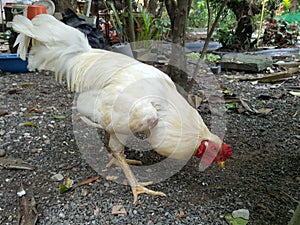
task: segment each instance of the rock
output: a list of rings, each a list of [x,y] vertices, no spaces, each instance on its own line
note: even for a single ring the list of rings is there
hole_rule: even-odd
[[[52,176],[51,179],[51,180],[56,181],[60,181],[64,179],[64,176],[61,174],[56,174]]]
[[[132,50],[133,55],[135,59],[137,59],[149,52],[149,50],[148,49],[140,48],[141,49],[136,49]]]
[[[126,44],[124,45],[114,46],[112,50],[112,52],[115,52],[123,54],[133,58],[134,57],[130,44]]]
[[[157,60],[157,54],[155,53],[148,52],[150,53],[147,53],[138,57],[137,56],[137,60],[144,62],[156,62]]]
[[[248,71],[257,72],[264,70],[269,67],[271,67],[273,62],[271,57],[270,56],[258,55],[252,55],[240,53],[230,53],[225,55],[224,55],[221,60],[221,66],[223,69],[236,70]]]
[[[250,216],[249,210],[245,209],[240,209],[236,210],[232,212],[232,216],[235,218],[242,218],[248,220],[249,220],[249,214]]]
[[[0,149],[0,157],[6,156],[5,155],[6,153],[4,149]]]

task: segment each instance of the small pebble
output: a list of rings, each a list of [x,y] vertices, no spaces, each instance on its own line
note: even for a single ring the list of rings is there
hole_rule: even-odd
[[[65,218],[65,214],[63,213],[59,213],[59,217],[61,218]]]
[[[64,179],[64,176],[61,174],[56,174],[52,176],[51,179],[51,180],[56,181],[60,181]]]
[[[82,189],[81,193],[83,197],[84,195],[84,197],[88,195],[88,190],[86,189]]]
[[[4,149],[0,149],[0,157],[6,156],[5,155],[6,153]]]

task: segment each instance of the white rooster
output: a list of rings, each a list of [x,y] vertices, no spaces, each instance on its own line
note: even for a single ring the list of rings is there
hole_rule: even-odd
[[[232,151],[230,146],[223,143],[221,139],[209,131],[196,109],[190,106],[184,98],[178,93],[174,84],[168,76],[156,68],[142,63],[124,55],[103,50],[91,48],[85,35],[79,31],[61,22],[49,15],[41,14],[30,20],[23,16],[18,15],[13,18],[13,29],[20,33],[15,43],[18,47],[18,53],[23,60],[29,51],[28,70],[49,70],[55,72],[56,78],[60,83],[65,77],[69,89],[78,93],[77,109],[83,116],[83,120],[89,124],[103,129],[110,134],[109,142],[112,158],[111,162],[121,167],[131,187],[135,203],[139,194],[144,193],[161,196],[165,196],[164,193],[147,189],[143,183],[139,183],[132,172],[123,153],[126,138],[138,132],[148,133],[148,141],[156,152],[164,156],[179,159],[187,159],[194,155],[201,158],[205,152],[209,152],[204,160],[209,163],[213,161],[222,162],[231,157]]]

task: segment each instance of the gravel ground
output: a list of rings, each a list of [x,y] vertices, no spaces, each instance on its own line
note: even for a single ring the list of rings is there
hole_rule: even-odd
[[[300,199],[299,185],[300,181],[299,167],[300,163],[299,145],[300,139],[300,103],[299,98],[288,94],[288,89],[293,86],[299,87],[299,74],[276,89],[271,89],[269,84],[256,84],[249,82],[231,82],[220,74],[219,82],[238,95],[249,100],[257,108],[274,108],[268,115],[261,115],[245,112],[241,113],[235,110],[229,110],[226,115],[227,120],[225,141],[233,146],[233,158],[228,161],[225,168],[221,169],[216,165],[212,165],[202,173],[197,170],[197,159],[191,159],[184,168],[169,178],[150,187],[155,190],[163,191],[168,197],[157,197],[145,195],[140,195],[137,204],[133,204],[133,199],[129,187],[106,179],[102,176],[94,182],[76,188],[63,194],[59,194],[59,186],[64,181],[53,181],[51,177],[57,174],[68,175],[76,184],[98,175],[81,156],[74,137],[72,121],[72,103],[74,96],[62,85],[57,84],[51,74],[43,72],[20,74],[0,73],[0,154],[10,157],[20,158],[34,166],[35,170],[0,169],[0,224],[17,224],[20,198],[17,194],[22,182],[25,189],[32,190],[36,204],[38,219],[37,224],[145,224],[150,225],[181,224],[226,225],[225,215],[235,210],[243,208],[250,210],[249,225],[283,225],[288,223]],[[206,122],[210,123],[211,114],[207,104],[201,104],[200,112]],[[112,214],[114,205],[125,209],[126,213]],[[143,162],[153,160],[144,156]]]

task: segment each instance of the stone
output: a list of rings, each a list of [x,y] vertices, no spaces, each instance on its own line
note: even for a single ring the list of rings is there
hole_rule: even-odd
[[[5,155],[6,153],[4,149],[0,149],[0,157],[6,156]]]
[[[249,214],[250,216],[249,210],[245,209],[240,209],[236,210],[232,212],[232,216],[235,218],[242,218],[248,220],[249,220]]]
[[[220,63],[223,70],[224,69],[232,70],[247,71],[258,72],[267,69],[267,68],[272,66],[273,62],[272,58],[270,56],[260,55],[254,55],[239,53],[228,53],[230,54],[225,54],[222,58]]]

